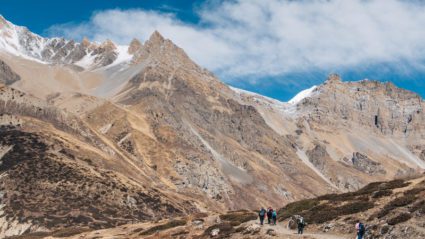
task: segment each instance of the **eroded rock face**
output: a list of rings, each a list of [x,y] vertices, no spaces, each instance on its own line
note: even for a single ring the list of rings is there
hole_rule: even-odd
[[[20,76],[13,71],[4,61],[0,60],[0,83],[2,83],[6,85],[10,85],[14,83],[15,82],[20,80]]]
[[[305,99],[298,104],[299,114],[304,114],[309,120],[325,125],[332,125],[339,127],[351,125],[355,123],[386,135],[403,135],[416,134],[422,137],[425,133],[425,126],[421,123],[425,118],[424,107],[425,105],[420,96],[412,92],[397,87],[390,83],[383,83],[376,81],[365,80],[357,82],[342,82],[339,77],[335,75],[331,75],[329,79],[322,85],[315,89],[316,95]]]
[[[423,160],[425,161],[425,150],[423,150],[420,155],[419,157]]]
[[[317,144],[312,150],[307,151],[307,154],[311,163],[318,169],[321,171],[323,171],[325,170],[326,158],[330,156],[328,154],[326,150],[326,149],[327,148],[322,145]]]
[[[381,164],[370,159],[369,158],[368,156],[358,152],[354,152],[351,161],[354,167],[358,170],[372,175],[377,174],[385,174],[386,172],[381,165]]]

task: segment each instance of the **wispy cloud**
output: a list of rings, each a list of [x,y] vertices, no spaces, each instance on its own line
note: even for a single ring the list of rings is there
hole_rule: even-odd
[[[352,67],[365,67],[381,63],[388,64],[402,64],[401,71],[405,65],[423,70],[425,57],[425,6],[419,1],[385,0],[303,0],[297,1],[279,0],[240,1],[210,1],[198,9],[200,22],[195,24],[184,22],[172,14],[140,9],[122,10],[111,10],[96,12],[89,21],[77,24],[65,24],[52,26],[48,31],[51,35],[57,35],[79,39],[85,36],[97,41],[111,39],[122,44],[128,44],[132,38],[147,39],[153,31],[157,30],[183,48],[196,62],[225,77],[250,78],[282,75],[312,70],[327,71],[335,71]]]

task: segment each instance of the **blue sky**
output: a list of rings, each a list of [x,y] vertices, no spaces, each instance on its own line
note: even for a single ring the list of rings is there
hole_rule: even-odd
[[[70,3],[65,1],[29,0],[2,1],[0,5],[0,14],[15,24],[26,26],[32,31],[44,36],[61,36],[78,40],[85,36],[92,40],[99,41],[110,39],[120,44],[128,44],[133,37],[145,41],[153,31],[157,30],[183,48],[196,62],[212,71],[224,81],[234,86],[286,101],[301,90],[323,82],[328,74],[335,72],[341,74],[344,80],[360,80],[365,78],[393,82],[397,85],[425,96],[425,32],[422,28],[425,24],[425,6],[421,1],[377,0],[366,1],[358,0],[304,1],[274,0],[244,1],[240,0],[228,1],[212,0],[202,1],[104,0],[75,0]]]

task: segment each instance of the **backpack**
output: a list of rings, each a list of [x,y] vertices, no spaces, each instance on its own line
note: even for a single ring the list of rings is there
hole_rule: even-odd
[[[260,211],[259,215],[262,216],[266,215],[265,214],[265,210],[260,210]]]
[[[304,225],[304,219],[302,218],[299,219],[299,224]]]
[[[277,217],[277,215],[276,211],[273,211],[272,215],[273,217]]]
[[[365,227],[363,223],[360,223],[359,226],[359,232],[362,234],[366,233],[365,232]]]

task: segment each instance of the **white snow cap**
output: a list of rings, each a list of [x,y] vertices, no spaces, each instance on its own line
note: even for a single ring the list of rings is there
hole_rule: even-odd
[[[313,92],[317,87],[318,86],[312,86],[311,88],[304,90],[300,92],[290,100],[287,102],[290,104],[296,104],[303,100],[303,99],[311,96]]]

